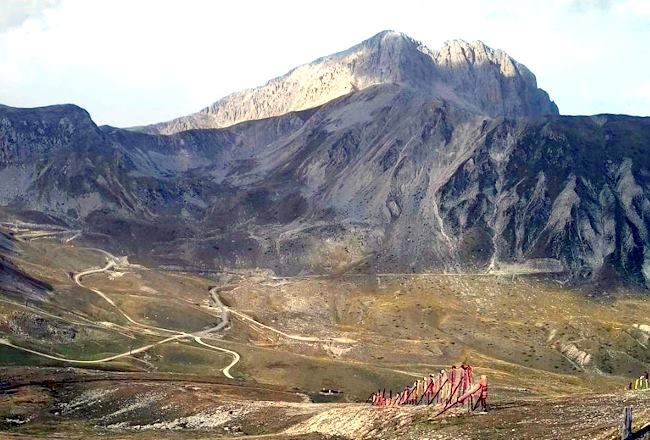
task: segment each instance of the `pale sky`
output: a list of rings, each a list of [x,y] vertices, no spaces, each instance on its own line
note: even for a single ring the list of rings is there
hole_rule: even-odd
[[[539,86],[545,89],[564,114],[621,113],[650,116],[650,0],[459,0],[437,1],[413,0],[329,0],[325,1],[237,0],[0,0],[0,104],[28,107],[70,102],[86,108],[98,124],[129,126],[158,122],[200,110],[228,93],[262,84],[300,64],[347,48],[387,28],[403,32],[434,49],[449,39],[482,40],[489,46],[504,50],[536,74]]]

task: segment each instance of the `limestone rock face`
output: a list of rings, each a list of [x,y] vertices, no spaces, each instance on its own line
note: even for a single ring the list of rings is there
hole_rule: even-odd
[[[518,63],[502,51],[489,48],[480,41],[469,43],[458,40],[446,43],[440,50],[432,51],[406,35],[393,31],[385,31],[345,51],[318,59],[308,64],[300,66],[260,87],[233,93],[195,114],[139,129],[151,133],[169,134],[195,128],[217,128],[229,126],[244,121],[266,118],[319,106],[341,96],[379,84],[399,84],[429,96],[451,100],[464,107],[485,115],[513,117],[558,114],[557,108],[544,91],[537,88],[535,77],[526,67]]]
[[[548,115],[559,115],[557,106],[550,100],[548,94],[537,87],[536,79],[526,66],[517,62],[503,51],[491,49],[480,41],[470,43],[460,40],[454,40],[446,44],[432,54],[438,75],[442,83],[451,87],[459,102],[464,102],[474,107],[477,112],[484,113],[491,116],[518,117]]]

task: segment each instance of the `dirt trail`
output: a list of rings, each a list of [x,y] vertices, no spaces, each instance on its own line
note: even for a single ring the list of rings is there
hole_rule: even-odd
[[[51,355],[38,351],[15,345],[6,339],[0,337],[0,344],[33,354],[46,358],[58,361],[82,364],[94,364],[112,361],[121,358],[149,350],[150,349],[157,346],[171,341],[176,340],[190,336],[191,335],[184,335],[180,334],[178,335],[172,336],[155,343],[136,348],[116,355],[94,360],[80,360],[60,357]]]
[[[76,229],[69,229],[62,226],[43,224],[28,223],[17,221],[19,222],[0,222],[0,226],[10,229],[14,234],[15,238],[25,241],[29,241],[43,238],[62,237],[69,235],[70,237],[66,238],[64,242],[69,242],[81,234],[83,231]]]
[[[88,275],[107,272],[112,269],[119,268],[121,263],[119,258],[102,249],[94,248],[85,248],[103,254],[107,260],[106,265],[100,268],[90,268],[74,275],[73,279],[77,285],[96,294],[118,311],[129,323],[140,328],[152,330],[175,335],[166,338],[156,343],[147,345],[104,358],[95,360],[84,360],[63,358],[16,345],[5,339],[0,339],[1,344],[50,359],[65,362],[84,364],[93,364],[106,362],[149,350],[154,347],[174,340],[193,339],[196,343],[214,350],[226,353],[232,356],[232,362],[221,370],[225,377],[233,378],[230,371],[241,359],[240,354],[234,351],[207,343],[201,339],[212,333],[220,331],[230,325],[230,312],[243,321],[287,338],[293,340],[304,342],[350,344],[357,343],[354,340],[342,337],[336,338],[322,338],[288,333],[271,326],[262,323],[243,313],[223,305],[217,292],[218,287],[214,287],[210,291],[211,298],[214,303],[221,311],[221,320],[217,326],[198,332],[189,333],[146,324],[136,321],[123,310],[108,296],[101,290],[84,285],[82,279]]]
[[[132,324],[137,326],[174,334],[185,334],[191,336],[186,333],[160,327],[144,324],[137,321],[132,318],[125,312],[110,298],[101,291],[87,286],[82,283],[81,279],[85,276],[96,273],[101,273],[106,272],[111,269],[117,267],[116,259],[109,259],[105,267],[98,269],[94,268],[83,271],[75,275],[74,278],[75,283],[81,287],[94,292],[111,305],[126,319]]]
[[[200,336],[194,336],[194,340],[198,343],[202,345],[210,348],[216,350],[230,354],[233,358],[232,362],[221,370],[224,375],[229,378],[233,379],[233,377],[230,373],[230,369],[234,366],[240,361],[241,357],[237,352],[231,350],[205,343]]]
[[[0,344],[49,359],[64,362],[80,364],[94,364],[107,362],[143,352],[155,347],[175,340],[192,339],[199,344],[214,350],[227,353],[233,357],[233,361],[221,370],[225,376],[231,379],[235,378],[230,373],[230,369],[240,361],[241,357],[237,352],[206,343],[201,338],[211,333],[219,331],[228,326],[229,322],[228,310],[220,303],[222,310],[221,322],[216,326],[203,331],[190,333],[144,324],[133,319],[125,312],[109,297],[100,290],[86,286],[81,281],[83,277],[96,273],[103,273],[118,267],[119,258],[101,249],[87,248],[103,254],[108,260],[105,266],[101,268],[91,268],[76,274],[73,278],[77,285],[95,293],[112,306],[128,321],[137,327],[175,334],[157,342],[123,352],[118,354],[95,360],[84,360],[59,357],[13,344],[8,339],[0,338]]]
[[[322,338],[292,334],[287,333],[275,328],[262,323],[243,313],[231,308],[226,308],[232,313],[241,319],[248,322],[290,339],[305,342],[322,342],[331,343],[333,342],[343,344],[354,344],[358,341],[346,338]]]

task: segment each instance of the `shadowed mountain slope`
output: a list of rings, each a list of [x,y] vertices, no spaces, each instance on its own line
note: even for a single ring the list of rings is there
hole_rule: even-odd
[[[257,90],[238,93],[226,99],[244,112],[225,121],[222,129],[194,129],[163,136],[94,125],[85,111],[70,105],[25,110],[0,107],[0,205],[9,205],[14,212],[41,211],[85,232],[85,239],[133,254],[138,258],[160,264],[213,268],[264,267],[282,273],[360,271],[400,272],[445,271],[491,271],[497,273],[559,272],[578,282],[620,278],[644,284],[650,279],[649,118],[610,115],[562,117],[543,91],[536,88],[533,74],[503,53],[476,43],[453,42],[433,53],[402,34],[384,32],[349,50],[301,67]],[[348,89],[324,71],[366,80]],[[289,96],[305,98],[296,105],[277,106]],[[251,102],[264,103],[265,111],[249,113]],[[294,84],[290,91],[271,85]],[[225,108],[220,100],[212,116]],[[303,111],[285,111],[320,104]]]

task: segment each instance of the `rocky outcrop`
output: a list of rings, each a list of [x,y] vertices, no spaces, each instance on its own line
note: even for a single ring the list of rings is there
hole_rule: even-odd
[[[0,318],[0,330],[5,334],[9,334],[15,337],[26,337],[38,340],[45,340],[54,341],[58,343],[69,343],[74,341],[77,333],[75,328],[59,321],[47,319],[29,312],[13,312]]]
[[[590,365],[592,358],[590,354],[580,349],[573,343],[559,343],[559,341],[556,345],[557,350],[561,352],[565,357],[580,368],[584,368]]]
[[[479,41],[469,43],[459,40],[449,42],[437,51],[432,51],[406,35],[393,31],[385,31],[345,51],[319,59],[294,69],[283,76],[273,79],[263,86],[231,94],[197,113],[166,122],[138,129],[150,133],[170,134],[194,128],[220,128],[246,121],[266,118],[315,107],[347,94],[381,84],[399,84],[427,95],[453,101],[459,105],[485,115],[513,117],[558,114],[558,109],[543,90],[537,88],[535,77],[527,68],[510,57],[503,51],[491,49]]]
[[[633,324],[633,327],[641,331],[650,335],[650,325],[642,324]]]
[[[58,105],[33,109],[16,108],[0,105],[0,164],[20,164],[36,160],[49,155],[72,150],[79,151],[89,147],[100,148],[104,145],[99,128],[92,121],[89,115],[85,110],[73,105]]]
[[[452,88],[455,100],[460,104],[465,103],[478,112],[492,116],[517,117],[548,115],[559,115],[558,108],[545,91],[537,87],[536,78],[528,68],[515,60],[503,51],[490,48],[480,41],[469,43],[462,40],[454,40],[446,43],[441,48],[432,53],[436,68],[436,72],[445,88]],[[442,97],[447,97],[443,89],[438,93]]]

